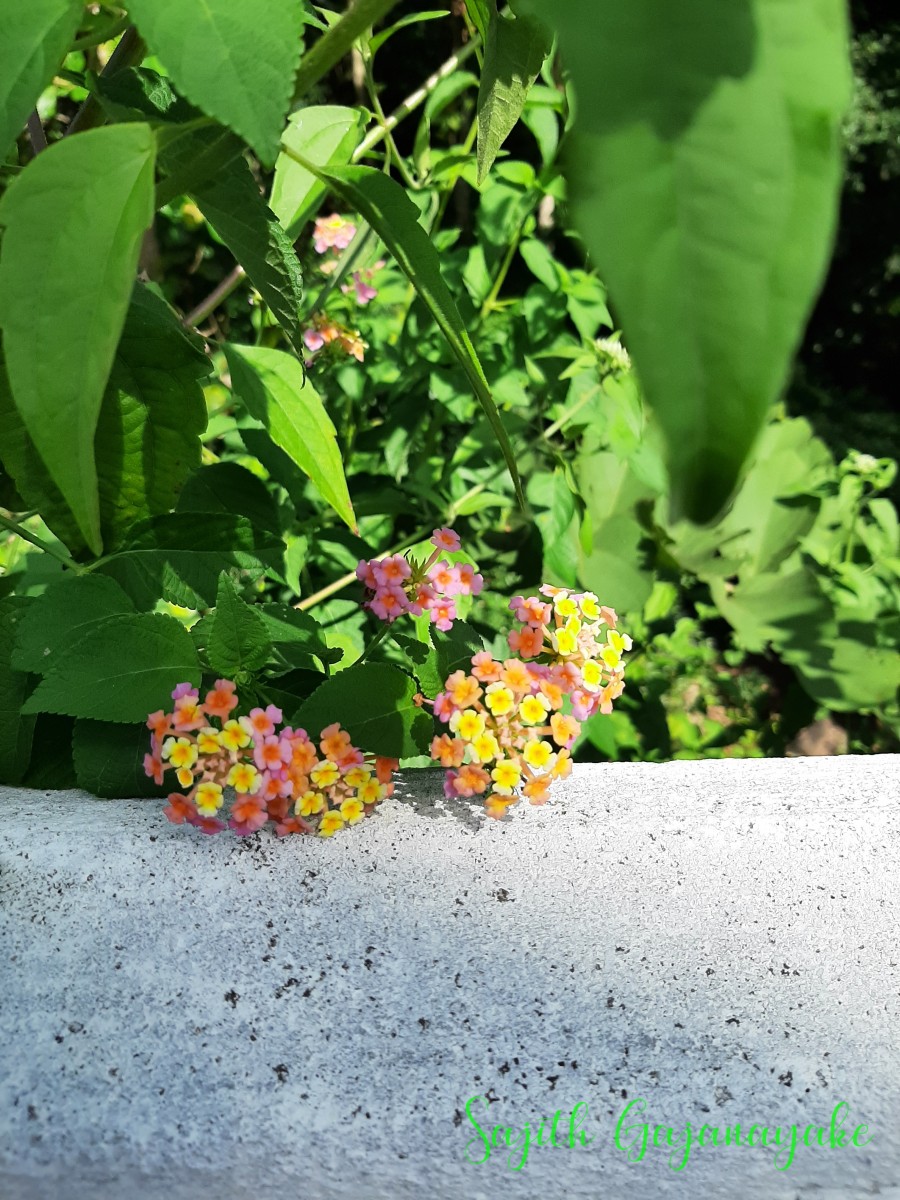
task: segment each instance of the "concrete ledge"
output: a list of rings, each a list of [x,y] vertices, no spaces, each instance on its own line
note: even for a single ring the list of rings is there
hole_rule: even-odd
[[[713,1197],[770,1200],[900,1197],[900,756],[578,767],[545,809],[520,808],[503,824],[484,820],[476,807],[444,807],[438,773],[411,773],[380,815],[335,840],[205,837],[167,824],[154,802],[102,802],[81,794],[0,790],[0,995],[0,1195],[6,1200],[308,1200],[475,1200],[490,1197],[602,1200]],[[647,1106],[625,1123],[669,1126],[683,1142],[685,1125],[799,1127],[801,1142],[787,1171],[775,1169],[772,1149],[743,1145],[693,1147],[684,1170],[672,1170],[666,1146],[630,1163],[613,1136],[624,1109],[640,1096]],[[464,1108],[479,1093],[490,1102],[472,1109],[482,1124],[532,1129],[559,1110],[560,1147],[532,1147],[523,1170],[511,1171],[500,1148],[481,1166],[467,1161],[485,1150]],[[861,1147],[802,1146],[805,1126],[828,1126],[840,1101],[846,1130],[866,1123],[871,1143]],[[568,1148],[569,1113],[582,1103],[576,1122],[594,1142]]]

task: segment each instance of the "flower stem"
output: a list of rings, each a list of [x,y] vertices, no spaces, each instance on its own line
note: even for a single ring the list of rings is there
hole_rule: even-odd
[[[362,663],[367,659],[369,655],[385,637],[388,633],[390,629],[389,623],[384,623],[380,629],[365,647],[361,656],[354,665],[358,665]]]
[[[0,526],[45,552],[79,575],[84,572],[84,568],[73,560],[69,555],[26,529],[20,524],[7,518],[0,514]]]

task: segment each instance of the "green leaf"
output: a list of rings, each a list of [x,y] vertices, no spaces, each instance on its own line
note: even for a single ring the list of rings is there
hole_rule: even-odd
[[[793,646],[784,652],[784,657],[795,669],[805,690],[819,703],[833,710],[853,712],[867,711],[896,702],[900,679],[900,657],[895,648],[880,647],[857,637],[840,636],[843,627],[839,627],[839,636],[830,638],[824,643],[808,638],[808,644],[801,649]]]
[[[5,356],[14,402],[41,457],[74,516],[86,542],[96,554],[102,550],[97,469],[94,457],[94,437],[104,392],[131,295],[143,233],[153,216],[154,140],[149,126],[136,124],[97,129],[60,141],[38,156],[10,186],[0,202],[0,225],[6,225],[0,256],[0,324],[3,328]]]
[[[98,469],[101,523],[105,544],[117,545],[125,529],[137,520],[170,511],[189,472],[200,464],[201,451],[200,435],[206,427],[207,411],[202,387],[198,381],[210,373],[210,361],[187,337],[170,307],[150,289],[139,284],[135,289],[102,404],[95,440],[95,455]]]
[[[234,462],[224,461],[201,467],[189,477],[180,494],[176,508],[180,512],[229,513],[247,518],[254,526],[278,534],[280,530],[280,520],[277,506],[271,492],[259,478],[246,468]]]
[[[583,534],[586,545],[580,545],[578,577],[583,586],[595,592],[602,603],[626,613],[640,612],[651,593],[654,578],[643,549],[645,532],[637,518],[636,505],[654,495],[649,487],[634,472],[629,463],[608,452],[602,452],[582,458],[578,471],[580,490],[587,506]]]
[[[357,529],[334,427],[318,395],[306,377],[301,363],[291,355],[277,350],[228,344],[225,348],[234,390],[252,416],[261,421],[272,440],[308,475],[323,497],[355,533]]]
[[[138,120],[153,123],[184,123],[197,119],[200,113],[174,90],[168,78],[146,67],[127,67],[109,75],[102,72],[91,77],[94,91],[102,107],[111,119],[117,122]],[[159,156],[161,166],[165,167],[166,152],[162,149]]]
[[[215,672],[229,678],[259,669],[270,655],[272,648],[263,620],[255,608],[247,604],[240,598],[227,574],[223,572],[219,579],[216,601],[215,620],[207,644],[207,652],[210,665]]]
[[[543,546],[544,581],[573,589],[577,583],[578,557],[578,520],[576,499],[561,468],[552,473],[543,473],[532,476],[527,494],[535,509],[535,521],[541,534]]]
[[[496,0],[466,0],[466,10],[484,43],[487,38],[491,18],[496,15]]]
[[[350,667],[324,681],[291,718],[291,725],[305,729],[313,739],[317,739],[322,729],[337,721],[348,731],[354,745],[368,752],[395,758],[411,757],[424,751],[429,744],[433,728],[432,717],[412,702],[418,688],[415,680],[398,667],[380,663],[366,663]]]
[[[4,161],[44,88],[51,80],[76,32],[83,9],[81,0],[28,0],[28,4],[14,4],[3,7],[3,33],[0,39],[0,162]]]
[[[283,553],[283,543],[274,534],[256,528],[245,518],[224,513],[175,513],[151,518],[134,526],[123,549],[99,562],[96,570],[117,580],[139,609],[151,609],[161,596],[173,603],[192,608],[212,607],[215,603],[219,577],[222,570],[236,569],[245,572],[250,582],[260,578],[268,568],[277,569]]]
[[[551,47],[552,36],[542,22],[531,16],[503,17],[493,10],[488,26],[478,103],[477,147],[478,185],[483,182],[503,143],[520,118],[529,92]]]
[[[162,614],[138,613],[112,617],[87,632],[56,657],[50,670],[32,694],[24,708],[29,713],[47,712],[119,723],[143,722],[150,712],[168,706],[172,690],[182,681],[199,687],[201,674],[197,657],[190,635],[176,619]]]
[[[331,169],[316,168],[316,172],[375,230],[408,278],[431,313],[465,373],[497,439],[514,485],[520,505],[526,507],[514,454],[473,345],[450,291],[441,274],[438,253],[419,221],[419,211],[400,185],[379,170],[366,167],[348,166]]]
[[[291,240],[263,198],[246,160],[240,155],[218,171],[211,180],[193,189],[193,196],[207,220],[244,269],[298,352],[303,353],[300,325],[300,311],[303,295],[302,270]]]
[[[107,798],[147,798],[164,796],[168,789],[156,785],[143,769],[143,761],[150,748],[149,734],[144,724],[134,725],[79,719],[75,722],[72,740],[72,749],[78,786],[98,797]]]
[[[739,645],[754,653],[762,653],[770,642],[782,654],[791,645],[804,646],[809,638],[826,646],[832,641],[836,633],[833,608],[823,592],[815,574],[795,560],[786,561],[782,570],[755,575],[735,586],[718,579],[710,580],[710,589],[718,610],[733,628]]]
[[[186,474],[200,462],[200,435],[206,424],[206,406],[199,378],[209,373],[209,359],[190,342],[173,312],[152,290],[139,283],[135,288],[102,403],[94,439],[94,455],[98,470],[101,531],[104,543],[114,546],[127,526],[141,518],[170,510]],[[85,542],[69,508],[45,467],[13,403],[6,375],[0,360],[0,446],[8,469],[29,506],[39,510],[44,520],[75,556],[85,553]]]
[[[35,719],[23,714],[23,706],[29,689],[30,679],[27,673],[13,667],[11,657],[17,630],[34,601],[20,597],[10,597],[0,601],[0,784],[19,784],[25,772],[30,758]]]
[[[325,638],[325,632],[317,621],[307,613],[282,604],[271,603],[259,606],[258,611],[274,647],[293,668],[320,670],[322,665],[336,663],[343,657],[343,651],[337,648],[329,647]]]
[[[418,23],[439,19],[446,19],[449,15],[446,8],[439,10],[430,10],[421,12],[411,13],[401,18],[386,29],[382,31],[372,38],[369,43],[369,51],[373,56],[389,38],[402,29]]]
[[[302,30],[305,24],[304,7],[298,0],[267,0],[263,6],[255,0],[130,0],[129,10],[150,48],[157,54],[181,92],[205,112],[235,130],[255,150],[265,165],[272,166],[277,153],[278,141],[292,97],[294,77],[300,57]]]
[[[840,123],[850,95],[844,0],[746,0],[724,6],[716,0],[689,0],[669,7],[650,0],[566,0],[529,0],[528,8],[558,28],[562,53],[577,91],[576,142],[569,155],[574,212],[601,277],[609,287],[646,394],[665,433],[675,506],[695,521],[712,519],[730,496],[767,413],[782,387],[829,257],[841,180]]]
[[[61,652],[65,652],[72,644],[96,625],[112,617],[135,611],[130,599],[113,579],[99,575],[69,576],[51,587],[33,601],[19,622],[12,662],[19,669],[45,675]]]
[[[73,718],[49,714],[39,714],[36,718],[32,743],[31,760],[20,786],[43,790],[69,790],[78,786],[73,763],[72,742],[74,723]]]
[[[365,113],[359,109],[327,105],[307,107],[291,114],[288,124],[282,135],[282,145],[289,147],[321,167],[347,164],[359,142],[366,120]],[[290,237],[296,237],[304,224],[316,210],[326,190],[323,183],[282,150],[277,160],[269,205]]]

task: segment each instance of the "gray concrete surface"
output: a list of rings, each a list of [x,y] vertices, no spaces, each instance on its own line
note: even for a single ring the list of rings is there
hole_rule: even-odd
[[[785,1200],[900,1196],[900,757],[581,766],[545,809],[520,808],[504,823],[486,821],[466,802],[449,811],[439,798],[439,774],[412,773],[377,818],[331,840],[211,837],[167,825],[156,802],[98,802],[82,794],[0,791],[0,1195],[6,1200],[269,1200],[653,1199],[671,1197]],[[679,1171],[687,1122],[696,1138],[702,1126],[781,1129],[785,1153],[793,1124],[801,1141],[787,1170],[776,1170],[773,1149],[757,1145],[695,1145]],[[465,1107],[478,1094],[489,1099],[470,1108],[479,1124],[522,1130],[557,1118],[557,1146],[534,1146],[518,1172],[523,1145],[486,1153]],[[642,1098],[619,1138],[636,1144],[646,1123],[670,1127],[682,1147],[652,1147],[634,1163],[616,1146],[615,1129],[628,1103]],[[867,1145],[803,1146],[806,1126],[828,1127],[839,1103],[843,1127]],[[576,1123],[593,1142],[568,1147],[570,1113],[581,1102]]]

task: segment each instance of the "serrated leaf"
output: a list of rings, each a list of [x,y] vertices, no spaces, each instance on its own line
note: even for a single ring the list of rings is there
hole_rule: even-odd
[[[6,226],[0,253],[0,324],[3,328],[5,357],[14,403],[39,454],[70,509],[88,546],[97,554],[102,550],[97,469],[94,456],[94,437],[105,388],[130,299],[143,234],[153,215],[154,139],[148,125],[132,124],[91,130],[52,145],[16,178],[0,201],[0,225]]]
[[[234,462],[225,461],[202,466],[189,477],[178,498],[177,512],[221,512],[244,516],[255,526],[277,534],[281,530],[277,505],[265,483],[250,471]]]
[[[233,388],[252,416],[261,421],[272,440],[308,475],[323,497],[355,533],[357,529],[334,426],[321,400],[304,373],[301,363],[291,355],[277,350],[227,344],[225,351],[231,374]]]
[[[151,711],[167,707],[173,690],[179,682],[188,682],[199,687],[201,674],[196,652],[189,634],[177,620],[162,614],[137,613],[113,617],[90,630],[56,657],[50,670],[32,694],[23,710],[30,713],[48,712],[120,723],[143,722]]]
[[[14,667],[11,661],[17,630],[34,601],[20,597],[10,597],[0,601],[0,784],[19,784],[29,763],[35,721],[33,716],[24,715],[23,708],[31,681],[27,673]]]
[[[411,757],[426,750],[433,732],[433,721],[430,715],[414,704],[413,699],[418,690],[416,681],[398,667],[379,663],[363,663],[344,670],[322,683],[291,718],[291,725],[306,729],[312,739],[317,739],[322,729],[337,720],[347,730],[354,745],[368,752],[395,758]]]
[[[321,664],[333,664],[341,660],[343,653],[340,649],[329,647],[325,639],[325,632],[317,621],[307,613],[282,604],[270,603],[259,606],[258,611],[273,645],[292,667],[319,670]]]
[[[216,600],[215,620],[207,642],[207,652],[210,665],[215,672],[229,679],[259,669],[269,657],[272,647],[264,622],[258,612],[240,598],[227,574],[223,573],[219,579]]]
[[[149,734],[144,724],[129,725],[81,719],[75,721],[72,739],[72,752],[78,786],[96,796],[104,798],[147,798],[164,796],[168,789],[156,785],[143,769],[143,761],[150,748]]]
[[[529,92],[551,47],[552,36],[542,22],[531,16],[505,17],[493,11],[488,25],[478,102],[477,149],[478,185],[482,183],[504,142],[520,118]]]
[[[53,585],[33,601],[19,622],[12,661],[18,669],[45,674],[58,656],[95,625],[112,617],[134,611],[134,606],[120,586],[112,578],[91,574],[69,577]]]
[[[365,112],[341,106],[323,105],[304,108],[292,114],[282,135],[282,145],[299,152],[306,158],[321,166],[342,165],[348,163],[360,139],[365,123]],[[325,193],[325,186],[313,175],[282,150],[277,159],[269,204],[289,237],[296,237],[304,224],[313,214]]]
[[[722,6],[717,0],[695,0],[667,7],[652,0],[567,0],[529,0],[527,7],[558,29],[562,54],[577,92],[576,141],[569,156],[574,212],[602,279],[607,283],[647,397],[665,434],[675,505],[693,520],[711,520],[729,498],[770,406],[780,392],[829,258],[841,181],[840,126],[850,93],[844,0],[755,0]]]
[[[110,75],[102,72],[92,78],[94,92],[105,112],[115,121],[139,121],[184,123],[194,120],[201,114],[176,92],[168,78],[146,67],[126,67]],[[163,149],[160,155],[160,164],[165,166],[166,153]]]
[[[129,10],[144,38],[166,68],[181,92],[202,110],[232,128],[251,145],[265,164],[271,167],[277,153],[278,141],[292,97],[294,77],[300,56],[302,30],[306,20],[300,0],[268,0],[263,7],[255,0],[130,0]]]
[[[0,39],[0,162],[4,161],[44,88],[53,77],[76,31],[83,8],[80,0],[28,0],[28,4],[13,4],[3,7],[3,33]]]
[[[266,204],[247,162],[243,157],[237,157],[217,172],[214,178],[193,189],[192,194],[207,220],[241,265],[298,352],[303,353],[300,325],[300,309],[303,297],[303,283],[301,267],[292,243],[276,216]]]
[[[522,508],[526,507],[513,451],[474,347],[449,289],[441,273],[438,252],[419,222],[419,212],[402,187],[383,172],[370,167],[349,166],[341,168],[316,168],[316,173],[329,184],[378,234],[431,313],[466,375],[496,437],[516,490],[516,495]]]
[[[268,568],[278,569],[283,553],[283,542],[272,533],[257,529],[245,518],[223,513],[175,513],[149,519],[133,527],[123,548],[99,563],[96,570],[115,579],[140,609],[151,609],[161,597],[173,603],[192,608],[205,608],[214,606],[220,571],[234,569],[244,572],[250,581],[260,578]]]

